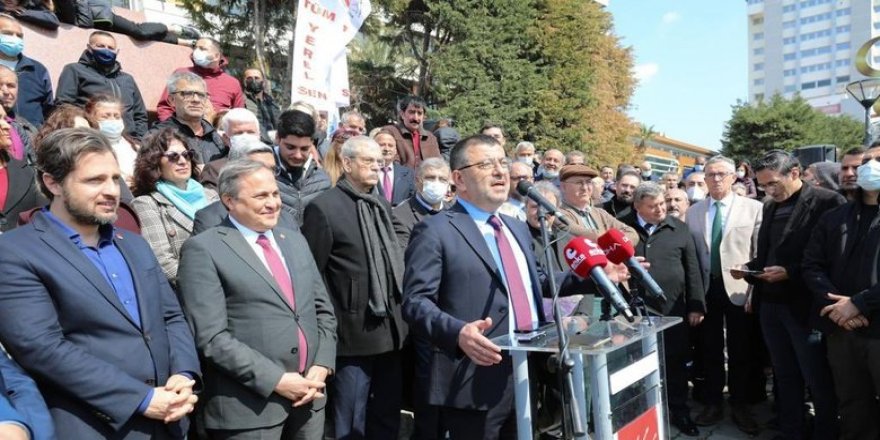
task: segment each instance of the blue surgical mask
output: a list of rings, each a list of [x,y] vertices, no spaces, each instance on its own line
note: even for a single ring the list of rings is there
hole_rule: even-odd
[[[424,181],[421,195],[425,202],[431,205],[437,204],[444,200],[445,197],[449,188],[448,183],[436,180],[432,181]]]
[[[704,168],[704,165],[696,164],[693,169],[698,172],[702,172]]]
[[[97,63],[101,65],[110,65],[115,63],[117,55],[115,51],[109,49],[103,48],[92,48],[91,51],[94,58]]]
[[[880,162],[872,159],[857,168],[857,185],[866,191],[880,191]]]
[[[112,142],[119,140],[124,130],[124,124],[123,120],[119,119],[109,119],[107,120],[103,120],[98,122],[99,126],[99,130]]]
[[[17,36],[13,35],[0,35],[0,50],[5,56],[12,57],[17,57],[23,51],[24,45],[23,39]]]

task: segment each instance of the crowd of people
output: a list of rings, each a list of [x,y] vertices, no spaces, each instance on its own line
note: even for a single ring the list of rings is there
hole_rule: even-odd
[[[770,373],[779,439],[880,438],[878,308],[880,144],[845,151],[840,162],[803,166],[789,153],[774,150],[750,162],[700,156],[686,174],[654,172],[650,162],[592,168],[588,154],[508,141],[504,127],[491,123],[463,139],[447,119],[425,130],[427,103],[414,95],[399,99],[396,121],[370,130],[363,115],[351,110],[328,130],[326,116],[301,101],[283,110],[273,102],[260,69],[247,69],[240,80],[230,76],[218,42],[206,37],[193,41],[192,66],[180,67],[169,77],[152,126],[135,78],[121,69],[114,34],[95,30],[78,62],[65,67],[54,87],[43,64],[24,55],[21,24],[14,15],[0,14],[0,339],[0,438],[73,439],[209,438],[398,439],[402,408],[414,412],[414,439],[496,439],[516,436],[511,359],[491,339],[550,323],[551,276],[568,303],[564,312],[599,319],[602,296],[594,283],[570,272],[562,249],[574,236],[594,240],[613,228],[626,235],[667,298],[645,297],[648,312],[684,320],[666,332],[663,365],[671,424],[689,437],[725,419],[724,387],[733,421],[747,435],[761,431],[749,407],[766,399]],[[542,227],[538,204],[516,190],[523,180],[558,208]],[[630,299],[641,294],[624,266],[609,264],[604,270]],[[560,431],[553,414],[535,427],[547,436]],[[551,239],[552,258],[544,260],[543,226]],[[701,402],[701,412],[691,416],[692,401]]]

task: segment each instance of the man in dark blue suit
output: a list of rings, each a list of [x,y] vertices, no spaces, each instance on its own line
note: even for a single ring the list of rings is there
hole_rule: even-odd
[[[429,339],[434,346],[430,367],[429,402],[440,407],[442,428],[454,439],[483,439],[516,438],[511,358],[489,340],[516,330],[531,329],[544,322],[541,299],[544,288],[531,247],[531,239],[525,223],[495,212],[508,198],[509,162],[501,145],[491,136],[478,135],[460,141],[452,151],[450,159],[453,181],[457,188],[458,203],[448,210],[427,218],[415,227],[406,254],[403,315],[413,331]],[[559,274],[561,293],[582,292],[595,287],[566,274]]]
[[[111,146],[101,134],[93,129],[76,128],[55,131],[45,138],[37,155],[38,183],[51,202],[48,208],[34,215],[30,223],[0,237],[0,334],[0,341],[37,383],[50,410],[57,432],[70,439],[164,439],[183,438],[187,428],[185,419],[197,400],[192,390],[200,380],[200,370],[192,336],[177,300],[148,245],[140,236],[112,227],[119,203],[119,168]]]
[[[7,357],[6,353],[0,347],[0,439],[15,439],[52,440],[56,439],[52,421],[45,403],[35,383],[14,361]]]

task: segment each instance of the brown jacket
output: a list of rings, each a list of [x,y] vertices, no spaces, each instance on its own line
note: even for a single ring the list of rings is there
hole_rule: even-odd
[[[574,209],[567,204],[563,204],[558,210],[570,220],[572,225],[569,230],[573,234],[579,236],[584,236],[591,240],[595,240],[598,236],[603,234],[612,228],[620,230],[626,236],[631,240],[634,246],[639,243],[639,237],[637,231],[620,221],[603,209],[598,207],[592,207],[588,208],[588,214],[598,229],[594,231]]]
[[[408,129],[398,122],[384,126],[383,130],[389,132],[395,139],[400,163],[414,170],[416,170],[423,159],[434,157],[441,157],[439,146],[437,139],[431,132],[424,130],[420,130],[420,149],[421,157],[416,157],[413,147],[412,140],[412,134]]]

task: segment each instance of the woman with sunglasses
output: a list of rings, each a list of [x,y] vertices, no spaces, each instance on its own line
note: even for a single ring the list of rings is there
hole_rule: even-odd
[[[134,199],[133,206],[141,221],[142,234],[153,250],[168,280],[176,288],[177,272],[181,247],[192,234],[195,212],[218,199],[217,192],[204,188],[196,180],[198,171],[196,167],[194,150],[188,148],[183,138],[172,129],[168,128],[159,131],[148,138],[138,152],[134,168]]]

